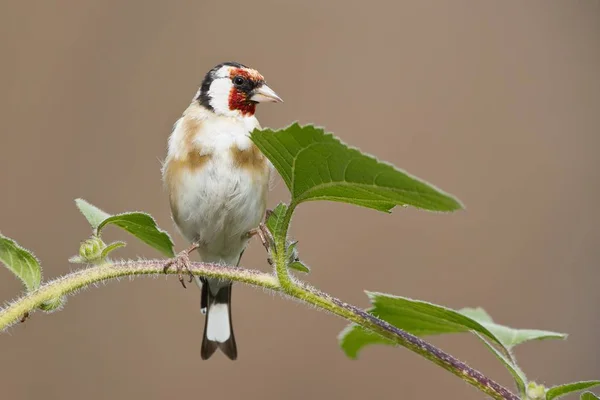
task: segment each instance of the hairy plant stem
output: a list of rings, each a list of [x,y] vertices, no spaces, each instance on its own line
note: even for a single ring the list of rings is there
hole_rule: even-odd
[[[407,332],[397,328],[382,320],[354,306],[345,303],[340,300],[307,285],[292,278],[289,273],[286,247],[287,243],[287,233],[296,204],[292,200],[287,209],[281,224],[283,228],[276,240],[276,245],[274,257],[276,261],[276,274],[281,286],[281,292],[298,299],[321,308],[379,334],[388,339],[419,354],[454,374],[494,398],[501,399],[517,399],[519,398],[508,390],[462,362],[425,341]]]
[[[518,400],[518,397],[505,388],[453,357],[419,338],[397,328],[356,307],[344,302],[294,279],[285,271],[286,286],[282,285],[276,276],[258,271],[234,267],[227,267],[213,264],[193,262],[189,268],[194,275],[231,280],[269,289],[300,300],[360,325],[413,351],[449,371],[493,398],[502,399]],[[164,260],[141,260],[109,263],[80,270],[44,284],[38,289],[19,298],[0,310],[0,331],[20,320],[22,316],[33,311],[45,302],[51,301],[95,283],[126,276],[163,274]],[[283,262],[285,267],[284,251],[276,251],[277,262]],[[285,249],[285,242],[278,241],[279,249]],[[278,277],[281,272],[278,265],[276,268]],[[178,272],[169,270],[166,274],[175,274]]]
[[[284,215],[282,223],[283,228],[275,240],[275,247],[273,257],[275,261],[275,269],[277,277],[282,288],[287,292],[291,290],[296,286],[290,275],[288,267],[287,250],[287,235],[293,213],[297,203],[291,202],[287,208],[286,212]]]

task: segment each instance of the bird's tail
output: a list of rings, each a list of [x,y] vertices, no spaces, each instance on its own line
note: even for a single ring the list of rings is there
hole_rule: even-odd
[[[201,358],[205,360],[211,357],[218,347],[229,358],[234,361],[237,357],[237,350],[236,343],[233,331],[231,316],[231,303],[232,283],[222,286],[222,282],[217,288],[211,286],[209,281],[205,279],[201,279],[202,283],[201,308],[206,314],[206,318],[201,349]]]

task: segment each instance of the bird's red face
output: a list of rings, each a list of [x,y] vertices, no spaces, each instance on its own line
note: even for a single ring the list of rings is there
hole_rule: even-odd
[[[236,63],[225,63],[214,68],[206,75],[199,93],[198,98],[201,104],[219,114],[231,116],[253,116],[258,102],[282,102],[281,98],[271,89],[266,85],[264,77],[257,71]]]
[[[257,102],[250,100],[253,89],[265,83],[264,77],[259,73],[257,71],[245,68],[232,68],[230,72],[230,77],[233,84],[229,94],[229,110],[239,110],[244,115],[254,115]]]

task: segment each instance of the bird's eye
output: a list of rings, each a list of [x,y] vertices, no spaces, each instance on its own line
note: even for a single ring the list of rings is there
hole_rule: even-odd
[[[237,86],[243,86],[245,82],[245,79],[243,77],[237,76],[233,79],[233,83]]]

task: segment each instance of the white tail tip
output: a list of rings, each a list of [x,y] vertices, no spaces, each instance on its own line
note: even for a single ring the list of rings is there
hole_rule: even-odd
[[[223,343],[229,339],[231,330],[229,320],[229,312],[227,304],[221,303],[223,304],[214,304],[210,306],[210,311],[208,314],[206,324],[207,324],[206,331],[206,336],[208,340]]]

